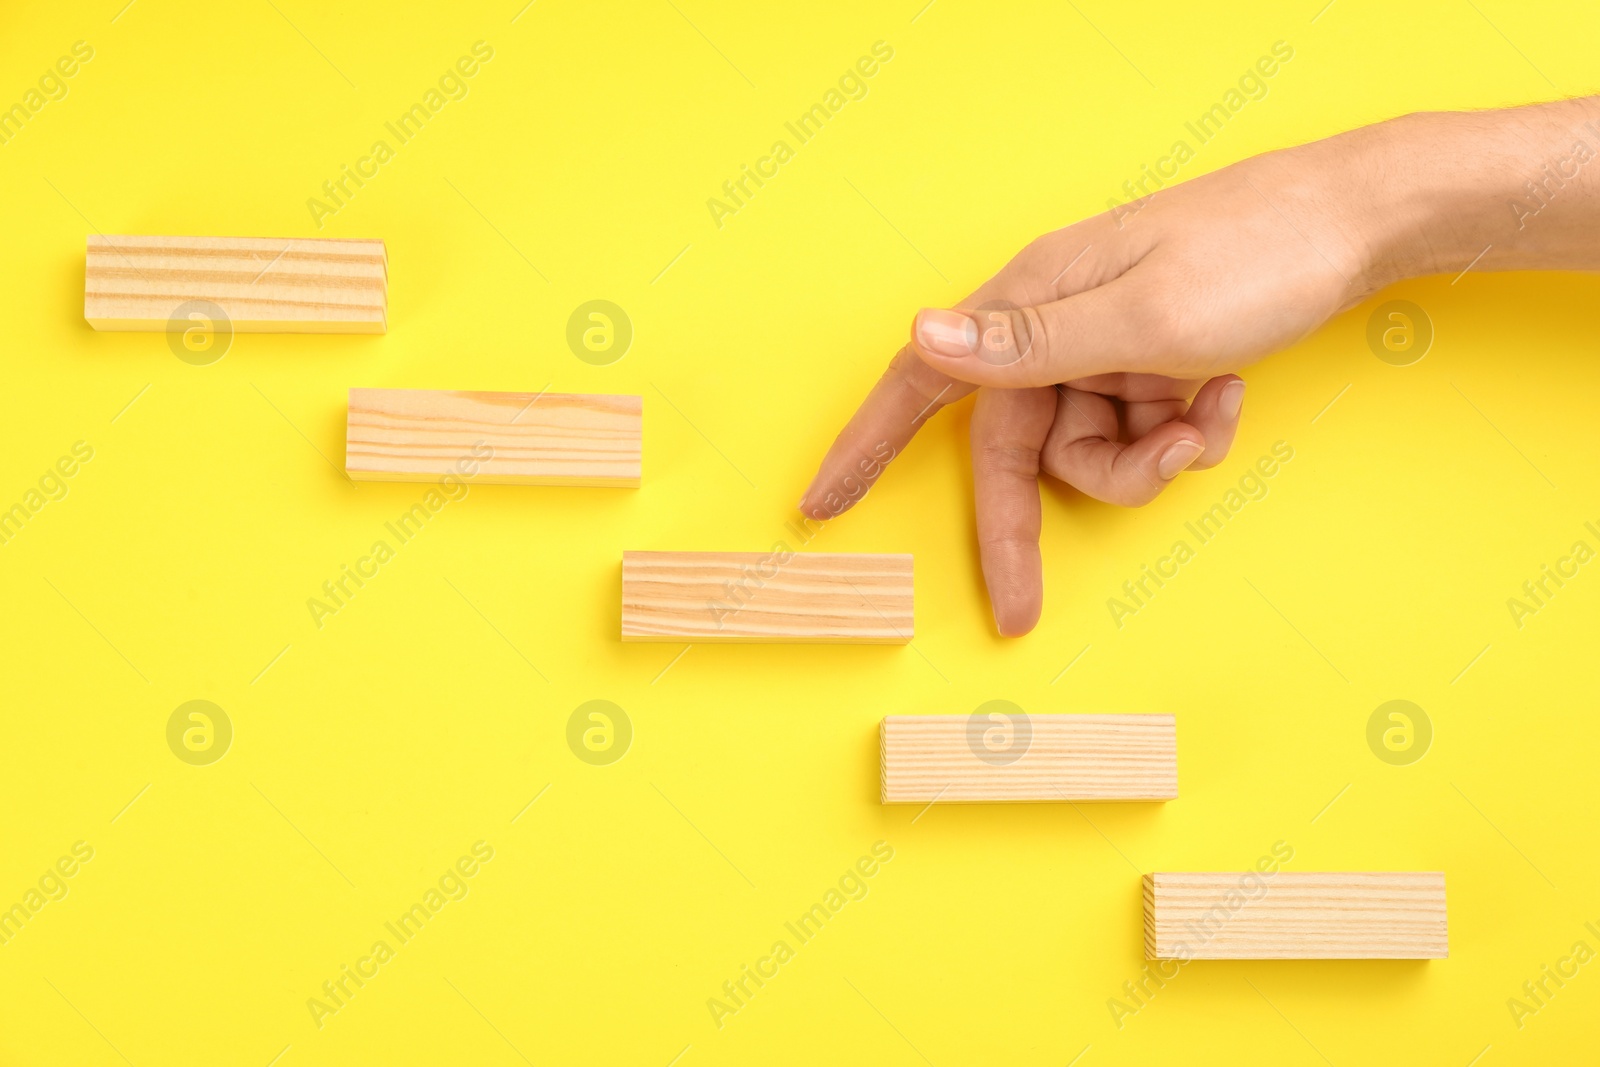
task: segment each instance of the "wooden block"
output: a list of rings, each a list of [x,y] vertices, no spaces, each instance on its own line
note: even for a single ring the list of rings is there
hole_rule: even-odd
[[[85,319],[98,330],[166,331],[175,312],[188,301],[208,301],[223,309],[234,332],[383,333],[386,329],[387,260],[382,240],[291,238],[175,237],[90,235],[87,240]]]
[[[1315,873],[1277,871],[1273,873],[1153,873],[1143,877],[1146,957],[1150,959],[1426,959],[1448,957],[1445,887],[1443,872]]]
[[[1078,801],[1160,801],[1177,797],[1176,718],[1169,714],[1032,714],[1013,721],[977,715],[887,716],[881,724],[882,803]]]
[[[913,560],[911,555],[841,554],[800,554],[780,548],[770,552],[624,552],[622,588],[622,641],[905,644],[913,637]]]
[[[462,462],[475,466],[470,481],[509,484],[634,487],[640,485],[642,460],[642,397],[629,396],[352,388],[349,392],[345,467],[352,480],[433,481],[450,472],[466,477]]]

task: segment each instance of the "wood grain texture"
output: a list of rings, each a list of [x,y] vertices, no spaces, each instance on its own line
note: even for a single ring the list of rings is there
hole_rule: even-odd
[[[191,300],[206,300],[220,307],[236,332],[384,333],[386,329],[387,259],[383,241],[304,238],[172,237],[92,235],[87,238],[85,319],[98,330],[165,331],[179,306]]]
[[[1275,873],[1153,873],[1143,877],[1146,957],[1152,959],[1417,959],[1447,958],[1448,946],[1444,873],[1438,872],[1315,873],[1279,871]]]
[[[1046,714],[1026,716],[1024,724],[963,715],[888,716],[881,723],[882,803],[910,803],[1114,801],[1160,801],[1177,797],[1176,717],[1169,714]]]
[[[642,462],[642,397],[630,396],[352,388],[349,393],[345,466],[352,480],[432,481],[452,472],[478,483],[631,487],[640,485]],[[462,463],[471,463],[473,473],[463,471]]]
[[[622,641],[817,643],[908,643],[913,635],[913,561],[910,555],[846,554],[798,554],[782,548],[769,552],[624,552],[622,584]]]

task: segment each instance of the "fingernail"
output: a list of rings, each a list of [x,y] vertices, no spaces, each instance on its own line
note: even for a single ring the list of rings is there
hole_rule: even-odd
[[[959,312],[940,309],[924,309],[918,313],[915,324],[915,337],[920,347],[934,354],[954,358],[974,355],[977,349],[978,335],[976,323],[968,316]]]
[[[1237,380],[1224,387],[1218,401],[1218,410],[1226,421],[1233,421],[1237,419],[1241,410],[1245,391],[1245,381]]]
[[[1169,480],[1175,477],[1197,459],[1204,450],[1203,445],[1185,439],[1169,447],[1158,462],[1158,474],[1164,480]]]

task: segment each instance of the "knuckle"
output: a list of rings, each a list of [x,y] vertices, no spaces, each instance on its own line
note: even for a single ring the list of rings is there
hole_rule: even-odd
[[[980,534],[978,539],[981,547],[987,549],[1016,549],[1037,550],[1037,540],[1009,533],[991,533],[989,534]]]
[[[939,410],[965,393],[956,391],[953,387],[957,385],[947,376],[930,366],[908,346],[900,350],[891,362],[884,376],[885,381],[909,392],[918,399],[922,410],[913,423],[919,426]]]
[[[1046,367],[1067,355],[1065,333],[1053,316],[1048,317],[1040,314],[1034,307],[1026,307],[1013,314],[1016,319],[1015,330],[1019,348],[1019,361],[1024,361],[1031,366]]]
[[[1067,453],[1072,443],[1062,435],[1052,432],[1047,438],[1040,452],[1040,460],[1041,468],[1054,477],[1063,478],[1063,472],[1071,469]]]
[[[985,444],[979,446],[977,458],[982,468],[993,473],[1031,477],[1036,477],[1040,469],[1041,456],[1038,449],[1015,446]]]
[[[1052,234],[1045,234],[1030,240],[1012,259],[1009,265],[1020,278],[1030,278],[1043,268],[1053,253],[1056,242]]]

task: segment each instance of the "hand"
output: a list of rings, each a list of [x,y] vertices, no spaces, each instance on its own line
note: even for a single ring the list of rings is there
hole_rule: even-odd
[[[978,390],[970,427],[980,558],[999,633],[1026,634],[1039,620],[1043,599],[1038,478],[1042,471],[1099,500],[1130,506],[1147,504],[1184,470],[1214,466],[1225,457],[1236,434],[1245,386],[1231,371],[1296,341],[1382,285],[1370,197],[1377,171],[1350,142],[1358,133],[1254,158],[1036,239],[956,310],[921,310],[910,338],[830,449],[799,508],[817,520],[836,517],[860,499],[924,423],[942,408]]]

